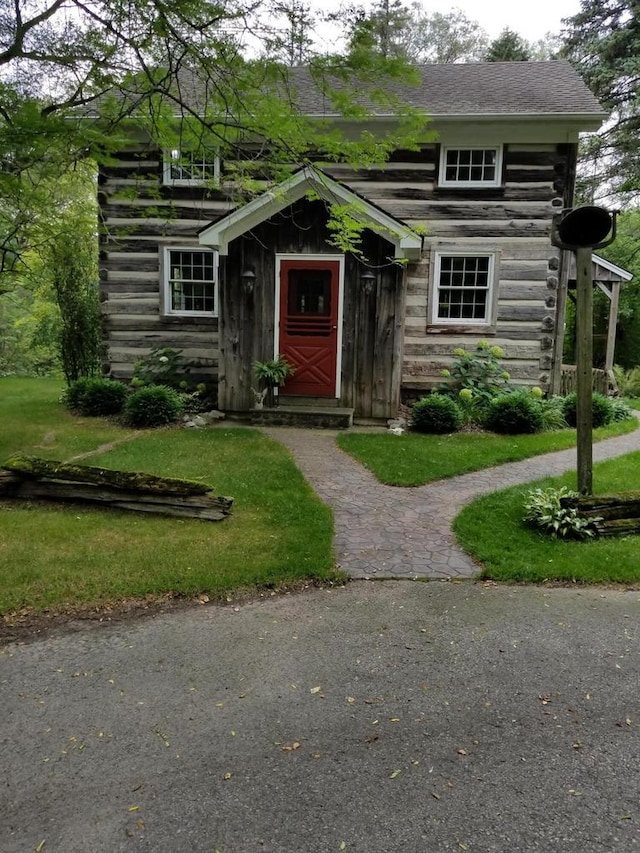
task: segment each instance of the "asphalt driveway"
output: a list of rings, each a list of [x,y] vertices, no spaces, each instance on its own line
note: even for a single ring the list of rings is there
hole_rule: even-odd
[[[159,853],[274,853],[490,851],[626,851],[640,844],[640,591],[589,589],[506,588],[469,582],[359,582],[341,588],[265,598],[236,606],[204,606],[126,624],[86,627],[0,650],[1,743],[0,852],[5,853],[113,853],[132,850]]]

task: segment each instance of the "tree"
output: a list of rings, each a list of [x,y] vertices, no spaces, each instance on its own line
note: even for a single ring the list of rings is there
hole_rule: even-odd
[[[311,5],[303,0],[274,0],[272,11],[276,17],[272,35],[265,40],[265,55],[270,56],[290,66],[302,65],[308,62],[315,55],[314,41],[316,17],[312,11]]]
[[[628,282],[623,282],[620,287],[615,358],[615,363],[628,370],[640,364],[640,209],[630,209],[619,214],[617,218],[617,238],[612,244],[598,251],[601,256],[633,274],[633,279]],[[598,288],[594,288],[594,363],[598,366],[604,365],[610,301]],[[573,364],[575,355],[575,306],[569,301],[567,308],[565,343],[565,352],[568,362]]]
[[[455,8],[446,13],[437,13],[425,14],[418,11],[421,7],[414,3],[414,32],[408,58],[415,62],[426,63],[472,62],[481,60],[487,48],[489,41],[488,35],[478,22],[469,18],[459,9]]]
[[[496,39],[492,41],[483,59],[488,62],[521,61],[527,61],[532,59],[532,47],[519,34],[509,28],[505,28]]]
[[[369,13],[362,7],[351,7],[348,11],[350,22],[349,48],[351,55],[363,49],[370,50],[386,58],[396,58],[407,59],[406,40],[411,24],[411,10],[399,0],[378,0]]]
[[[25,374],[44,373],[63,367],[72,378],[77,366],[79,374],[88,374],[98,367],[99,323],[97,252],[97,201],[95,191],[95,171],[89,161],[82,161],[75,169],[56,179],[41,182],[36,196],[43,207],[32,207],[36,218],[30,229],[31,243],[12,274],[5,273],[6,292],[0,295],[0,371]],[[73,348],[92,355],[80,359],[70,353]],[[81,341],[74,342],[71,330],[76,327]]]
[[[398,98],[388,93],[384,79],[408,80],[406,67],[360,45],[350,56],[311,56],[305,85],[315,85],[329,112],[364,120],[368,110],[356,101],[356,95],[368,90],[370,109],[381,103],[398,111],[398,122],[388,135],[373,139],[362,121],[362,133],[345,137],[333,125],[303,116],[297,105],[297,82],[281,61],[302,58],[309,37],[307,8],[301,0],[275,0],[275,7],[265,0],[93,0],[45,0],[37,5],[30,0],[0,0],[0,274],[12,287],[24,256],[45,231],[37,224],[52,182],[85,156],[104,160],[122,142],[121,129],[135,127],[163,148],[183,147],[181,143],[208,145],[251,169],[251,163],[236,154],[248,138],[263,142],[258,154],[263,175],[272,163],[276,175],[284,162],[299,166],[314,157],[363,163],[384,160],[395,146],[412,145],[426,120],[402,108]],[[293,21],[287,51],[279,56],[251,54],[256,41],[273,36],[273,16],[287,8],[303,14]]]
[[[453,9],[447,13],[426,13],[420,3],[415,2],[408,6],[397,0],[380,0],[369,13],[362,7],[352,7],[349,14],[350,28],[349,42],[352,49],[355,45],[364,43],[384,56],[400,58],[407,62],[415,64],[477,61],[483,56],[488,44],[488,36],[477,21],[470,20],[460,9]]]
[[[566,21],[563,55],[570,59],[603,106],[612,115],[599,134],[590,137],[582,152],[582,191],[590,198],[617,198],[624,203],[633,200],[640,189],[640,150],[637,143],[640,128],[640,17],[637,0],[581,0],[581,12]]]

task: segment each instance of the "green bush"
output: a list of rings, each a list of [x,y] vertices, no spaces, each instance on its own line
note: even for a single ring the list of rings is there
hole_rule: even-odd
[[[461,409],[455,400],[448,396],[438,393],[434,393],[422,398],[415,403],[411,411],[411,427],[418,432],[436,434],[441,434],[455,432],[460,428],[463,418]]]
[[[545,432],[567,428],[567,423],[565,419],[563,410],[564,402],[564,397],[560,396],[551,396],[551,397],[539,399],[542,418],[542,423],[541,430]]]
[[[117,414],[122,411],[127,394],[126,386],[114,380],[95,378],[86,378],[72,382],[66,394],[66,402],[68,407],[77,411],[86,416],[98,417]]]
[[[479,340],[473,352],[458,348],[453,351],[456,359],[452,364],[450,370],[443,370],[442,375],[448,380],[438,390],[444,393],[456,392],[460,390],[467,390],[472,392],[475,407],[482,410],[490,400],[496,396],[510,390],[509,381],[510,377],[499,362],[504,354],[502,348],[498,346],[492,346],[487,340]]]
[[[640,397],[640,366],[626,370],[616,364],[613,369],[614,374],[620,395],[627,397]]]
[[[614,415],[613,407],[611,399],[595,391],[592,396],[592,424],[593,428],[604,426],[612,422]],[[574,392],[565,397],[563,408],[564,417],[570,427],[576,427],[577,419],[577,394]]]
[[[184,361],[181,350],[177,350],[171,347],[160,347],[151,349],[149,354],[135,362],[132,383],[133,387],[139,387],[149,385],[162,385],[178,389],[189,390],[188,376],[192,367],[191,363]]]
[[[601,518],[588,519],[580,517],[576,508],[562,506],[562,499],[576,497],[578,493],[561,486],[561,489],[549,488],[545,490],[538,488],[526,493],[524,506],[525,512],[523,520],[532,526],[550,534],[553,538],[568,537],[581,539],[594,536],[593,522]]]
[[[92,380],[88,378],[83,378],[71,382],[62,394],[61,401],[65,404],[67,408],[73,411],[79,411],[87,386]]]
[[[612,414],[611,422],[622,422],[635,416],[634,410],[626,403],[626,401],[620,398],[611,398]]]
[[[175,421],[182,412],[183,408],[182,400],[178,392],[168,386],[158,385],[151,385],[140,389],[131,394],[126,403],[124,410],[125,421],[130,425],[136,427],[152,427],[164,425]]]
[[[542,428],[543,420],[540,402],[527,391],[523,390],[500,395],[494,398],[488,403],[485,421],[486,427],[493,432],[505,434],[522,434],[539,432]]]

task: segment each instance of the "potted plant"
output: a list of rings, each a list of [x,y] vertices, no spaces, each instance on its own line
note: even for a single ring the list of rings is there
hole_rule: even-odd
[[[277,394],[275,389],[283,385],[287,378],[293,374],[295,370],[294,366],[290,364],[284,356],[278,354],[275,359],[264,361],[258,361],[254,362],[254,371],[261,387],[261,393],[256,394],[256,405],[261,408],[266,397],[266,404],[269,408],[275,406]]]

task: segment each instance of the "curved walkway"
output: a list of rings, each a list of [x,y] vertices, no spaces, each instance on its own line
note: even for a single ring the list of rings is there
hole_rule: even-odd
[[[302,471],[321,499],[333,509],[336,529],[335,548],[339,568],[353,578],[468,578],[477,573],[478,567],[468,555],[458,547],[451,529],[451,522],[464,506],[479,496],[511,486],[562,473],[576,467],[576,448],[531,458],[413,488],[392,487],[379,483],[372,474],[336,445],[336,431],[327,431],[286,428],[264,428],[264,432],[288,448]],[[593,449],[594,462],[640,450],[640,428],[632,433],[597,443]]]

